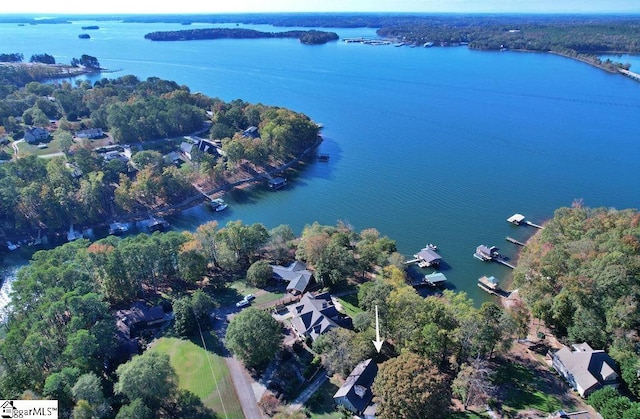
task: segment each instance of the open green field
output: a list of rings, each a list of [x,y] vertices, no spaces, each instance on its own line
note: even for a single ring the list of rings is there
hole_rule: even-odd
[[[217,348],[216,338],[209,331],[204,334],[208,351],[198,344],[199,339],[191,341],[174,338],[160,338],[150,350],[166,354],[170,357],[171,363],[178,376],[179,387],[190,391],[199,397],[205,406],[213,410],[219,417],[236,418],[243,418],[243,412],[235,391],[230,375],[223,357],[213,352],[212,348]]]

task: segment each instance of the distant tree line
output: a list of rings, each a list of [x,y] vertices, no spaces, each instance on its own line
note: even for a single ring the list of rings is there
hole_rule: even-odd
[[[145,34],[145,38],[154,41],[177,41],[230,38],[235,39],[277,38],[295,38],[306,44],[320,44],[339,39],[335,32],[327,32],[314,30],[310,31],[304,31],[298,30],[279,32],[264,32],[251,29],[237,28],[210,28],[208,29],[198,29],[174,31],[162,31]]]

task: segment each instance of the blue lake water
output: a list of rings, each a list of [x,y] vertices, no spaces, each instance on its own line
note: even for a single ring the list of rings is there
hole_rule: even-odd
[[[463,47],[441,48],[379,47],[339,42],[318,46],[304,46],[294,39],[214,40],[163,43],[144,40],[143,35],[152,31],[186,29],[179,24],[127,24],[116,22],[97,22],[101,29],[89,32],[91,40],[78,39],[82,26],[96,22],[78,22],[68,25],[0,26],[0,52],[21,52],[27,59],[34,53],[48,53],[64,64],[84,53],[97,57],[103,67],[124,70],[90,78],[115,77],[132,73],[142,79],[152,76],[173,80],[210,96],[281,106],[303,112],[325,126],[320,152],[330,154],[329,163],[314,162],[291,174],[288,187],[275,193],[260,187],[228,194],[225,199],[231,206],[223,213],[212,213],[199,206],[169,220],[176,229],[192,229],[207,220],[260,222],[269,228],[288,223],[297,233],[308,223],[334,224],[341,219],[359,230],[373,226],[396,241],[401,252],[409,257],[430,241],[439,246],[451,288],[465,291],[478,302],[488,299],[476,286],[477,277],[486,274],[508,279],[509,268],[480,262],[471,256],[478,244],[498,245],[507,256],[516,257],[517,248],[503,239],[508,235],[524,240],[535,232],[531,227],[512,227],[505,219],[518,211],[539,224],[552,216],[555,209],[582,198],[587,206],[639,207],[640,174],[640,84],[624,77],[612,75],[579,62],[547,54],[473,51]],[[375,36],[374,29],[335,29],[341,37]],[[264,26],[242,26],[267,30],[283,30]],[[189,29],[208,26],[193,24]]]

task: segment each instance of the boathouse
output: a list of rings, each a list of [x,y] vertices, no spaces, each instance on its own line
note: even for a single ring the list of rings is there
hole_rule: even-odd
[[[483,276],[478,279],[478,286],[482,289],[492,294],[494,294],[499,291],[500,291],[500,289],[498,285],[498,280],[493,276]]]
[[[479,245],[476,249],[474,256],[479,259],[483,261],[489,261],[499,257],[498,248],[494,246],[489,247],[485,245]]]
[[[435,273],[425,275],[424,280],[425,283],[430,286],[435,287],[440,286],[444,286],[444,285],[447,280],[446,276],[442,273],[438,272],[433,272]]]
[[[423,267],[438,266],[442,259],[440,255],[433,250],[429,248],[423,248],[419,253],[415,255],[415,258],[418,259],[418,266]]]
[[[524,215],[520,214],[514,214],[514,215],[508,218],[507,221],[515,225],[519,225],[524,221],[525,217]]]

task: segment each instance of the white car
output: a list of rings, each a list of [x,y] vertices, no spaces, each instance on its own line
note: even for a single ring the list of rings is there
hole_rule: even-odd
[[[249,294],[244,297],[244,300],[249,301],[251,301],[255,299],[256,298],[254,294]]]
[[[240,307],[238,308],[244,307],[248,305],[250,305],[250,301],[246,300],[247,299],[242,299],[236,303],[236,307]]]

